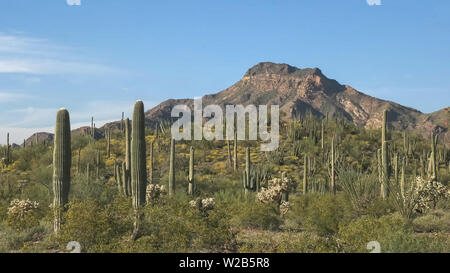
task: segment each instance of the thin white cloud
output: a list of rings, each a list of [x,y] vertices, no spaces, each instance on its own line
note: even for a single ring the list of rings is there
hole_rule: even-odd
[[[366,0],[367,4],[370,6],[374,6],[374,5],[378,6],[382,5],[381,0]]]
[[[72,6],[80,6],[81,4],[81,0],[66,0],[67,5]]]
[[[28,95],[18,93],[8,92],[4,92],[0,91],[0,104],[5,103],[7,103],[24,99],[27,99],[32,98]]]
[[[66,61],[46,59],[18,59],[2,60],[0,58],[0,73],[21,73],[41,75],[58,74],[84,74],[89,75],[98,74],[113,73],[118,72],[117,70],[103,65],[90,63],[86,63]]]
[[[92,75],[116,73],[120,70],[108,66],[91,61],[85,61],[79,49],[58,45],[47,40],[0,33],[0,73],[13,73],[36,74],[44,75],[49,74],[69,74],[67,75],[80,74]]]
[[[87,105],[77,108],[74,112],[69,109],[70,118],[73,129],[83,126],[89,126],[90,124],[91,117],[94,117],[94,121],[97,127],[101,127],[108,122],[120,120],[123,112],[125,113],[125,117],[131,117],[133,106],[133,102],[121,101],[93,101],[86,104]],[[0,128],[46,128],[54,124],[58,108],[45,108],[27,107],[7,111],[2,115],[0,115]],[[146,101],[145,104],[145,109],[148,110],[157,105],[153,102]]]

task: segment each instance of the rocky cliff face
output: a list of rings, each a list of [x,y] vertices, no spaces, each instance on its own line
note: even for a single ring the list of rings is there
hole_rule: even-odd
[[[400,130],[408,130],[417,131],[427,137],[432,131],[440,134],[448,140],[448,122],[450,118],[450,112],[445,109],[429,114],[424,114],[419,111],[396,103],[375,98],[358,91],[347,85],[342,85],[335,80],[329,79],[317,68],[309,68],[301,69],[285,64],[266,63],[260,63],[249,69],[242,79],[230,87],[216,94],[203,96],[203,104],[217,104],[223,107],[228,104],[241,104],[245,105],[274,104],[280,105],[280,110],[285,113],[284,119],[292,119],[308,112],[323,117],[328,113],[329,117],[344,118],[366,128],[381,128],[382,111],[387,108],[390,127]],[[192,108],[192,99],[184,99],[180,100],[170,99],[150,110],[146,114],[148,126],[154,126],[159,120],[169,120],[172,107],[178,104],[186,104]]]

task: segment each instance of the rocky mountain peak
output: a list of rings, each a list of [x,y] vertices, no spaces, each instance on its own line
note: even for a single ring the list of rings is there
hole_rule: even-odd
[[[322,77],[323,75],[319,68],[307,68],[301,69],[284,63],[280,64],[275,63],[271,62],[261,62],[254,66],[249,69],[244,76],[244,78],[249,77],[260,75],[269,75],[274,74],[282,76],[289,76],[300,77],[302,78],[311,75],[319,76]]]

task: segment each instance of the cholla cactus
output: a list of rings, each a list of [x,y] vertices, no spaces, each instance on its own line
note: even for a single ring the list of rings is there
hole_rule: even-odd
[[[7,224],[12,227],[16,229],[22,229],[30,227],[35,225],[39,223],[37,212],[39,206],[39,202],[33,202],[28,199],[24,200],[14,199],[10,204],[7,214]]]
[[[166,187],[165,189],[164,185],[153,184],[149,184],[147,187],[146,192],[146,202],[149,204],[153,204],[157,202],[161,196],[162,196],[167,194]]]
[[[280,205],[280,212],[281,216],[283,216],[287,214],[291,208],[291,206],[289,202],[282,201]]]
[[[395,193],[394,198],[395,204],[402,215],[407,218],[411,218],[417,213],[424,213],[429,209],[436,206],[437,202],[442,199],[449,198],[450,194],[449,189],[441,183],[428,180],[429,181],[425,180],[421,177],[416,177],[416,179],[406,187],[404,191],[398,190]]]
[[[286,176],[282,178],[274,178],[268,182],[268,188],[262,188],[261,192],[257,193],[257,200],[262,203],[268,204],[269,203],[276,203],[281,205],[282,197],[283,193],[287,193],[291,191],[296,188],[296,183],[292,180]]]
[[[215,207],[215,202],[214,198],[208,198],[204,199],[198,198],[189,202],[190,206],[194,208],[199,210],[204,216],[208,216],[208,211],[213,210]]]
[[[450,190],[444,185],[438,182],[434,181],[425,181],[422,177],[417,177],[416,180],[415,196],[417,196],[416,207],[415,206],[416,211],[420,212],[424,212],[431,208],[435,208],[438,201],[442,199],[449,198],[450,196]]]

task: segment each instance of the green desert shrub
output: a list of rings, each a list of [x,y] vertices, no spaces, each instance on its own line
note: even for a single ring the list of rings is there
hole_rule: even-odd
[[[68,242],[75,241],[80,243],[83,252],[106,252],[105,245],[112,243],[116,239],[124,235],[132,228],[131,214],[131,207],[128,200],[119,200],[107,206],[102,206],[97,200],[89,199],[84,201],[74,200],[69,203],[67,211],[64,215],[62,228],[56,239],[64,248]]]
[[[343,194],[334,195],[330,194],[321,195],[317,194],[307,194],[293,201],[292,210],[288,215],[291,219],[291,221],[295,221],[299,224],[299,228],[304,231],[314,232],[321,236],[329,236],[335,234],[339,229],[339,225],[348,222],[352,217],[352,211],[350,202],[347,197]]]
[[[151,206],[146,206],[143,211],[144,215],[144,219],[142,225],[142,235],[137,241],[133,242],[123,243],[122,248],[119,252],[139,252],[150,253],[161,252],[165,253],[184,252],[220,252],[235,251],[234,240],[234,235],[228,223],[229,219],[225,209],[221,208],[221,204],[217,204],[216,208],[210,211],[207,218],[196,209],[191,207],[186,200],[178,200],[174,198],[165,203]]]
[[[443,234],[439,234],[431,236],[425,236],[414,233],[412,227],[401,215],[396,213],[379,218],[375,218],[368,216],[364,216],[340,228],[339,232],[335,238],[338,243],[342,252],[370,252],[367,249],[367,244],[372,241],[380,242],[381,252],[385,253],[392,252],[397,253],[420,252],[444,252],[449,250],[448,244],[449,240],[447,235]]]
[[[238,236],[239,252],[242,253],[331,253],[336,251],[337,247],[332,238],[320,237],[315,234],[307,232],[298,233],[294,232],[277,232],[263,231],[261,232],[247,232]]]
[[[434,232],[450,232],[450,212],[445,210],[435,210],[431,211],[425,215],[419,217],[413,220],[413,227],[416,232],[429,232],[427,233]]]
[[[257,203],[254,198],[250,198],[246,201],[240,203],[238,208],[235,207],[235,210],[233,210],[233,215],[232,222],[234,226],[245,229],[278,230],[282,222],[281,218],[280,218],[277,206],[273,204],[265,204]]]
[[[34,226],[30,228],[24,229],[19,230],[0,225],[0,253],[18,252],[22,250],[26,244],[30,245],[49,237],[49,235],[51,232],[51,228],[44,223],[43,224]],[[41,252],[46,251],[43,249],[39,249],[35,252]]]

